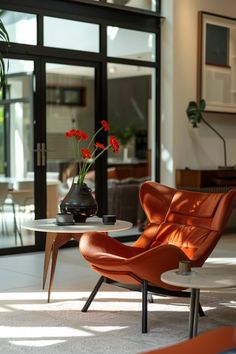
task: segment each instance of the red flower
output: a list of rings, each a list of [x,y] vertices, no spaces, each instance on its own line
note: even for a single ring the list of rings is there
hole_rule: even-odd
[[[86,159],[86,158],[89,159],[91,158],[91,153],[89,149],[87,149],[81,148],[81,153],[83,158]]]
[[[89,137],[87,133],[83,131],[79,130],[76,131],[76,136],[78,140],[82,140],[87,141]]]
[[[66,137],[70,138],[74,138],[73,140],[75,152],[75,165],[76,167],[74,172],[78,174],[77,179],[77,184],[81,186],[83,185],[85,177],[90,168],[95,162],[108,148],[112,148],[113,152],[119,152],[119,143],[115,136],[110,136],[108,145],[95,141],[97,135],[102,131],[106,131],[110,130],[109,124],[104,120],[101,121],[101,126],[91,137],[84,131],[76,129],[71,129],[65,133]],[[77,163],[80,166],[77,173]],[[89,141],[86,144],[85,141]]]
[[[106,122],[108,121],[102,120],[101,123],[104,129],[104,131],[109,131],[110,129],[109,124]]]
[[[116,138],[115,136],[110,136],[110,145],[111,145],[114,152],[118,152],[119,150],[119,143]]]
[[[78,132],[74,129],[71,130],[67,132],[66,131],[66,135],[69,139],[70,138],[74,136],[76,136],[76,132]]]
[[[95,147],[103,150],[106,148],[104,144],[97,142],[95,143]]]

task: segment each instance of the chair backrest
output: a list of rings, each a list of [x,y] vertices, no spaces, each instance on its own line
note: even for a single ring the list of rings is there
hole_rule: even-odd
[[[156,182],[146,182],[141,186],[140,193],[140,200],[149,222],[143,233],[134,245],[146,249],[168,244],[174,245],[178,247],[193,261],[193,265],[198,266],[202,265],[212,251],[219,239],[221,235],[227,220],[235,204],[236,198],[236,190],[231,190],[226,193],[209,193],[195,192],[184,190],[179,190],[162,185]]]
[[[33,192],[34,186],[34,181],[26,180],[22,181],[17,181],[16,184],[16,189],[19,190],[32,190]]]
[[[17,181],[16,186],[16,190],[11,193],[11,197],[14,204],[21,206],[32,205],[34,204],[34,181],[30,181],[24,180],[26,181]]]

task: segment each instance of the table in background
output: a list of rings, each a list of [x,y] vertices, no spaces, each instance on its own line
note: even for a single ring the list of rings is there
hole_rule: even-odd
[[[58,249],[65,244],[70,240],[76,240],[79,242],[82,234],[86,232],[106,232],[104,233],[113,232],[117,232],[127,230],[132,227],[132,223],[125,221],[121,220],[117,220],[114,225],[107,225],[103,224],[102,219],[97,217],[93,217],[87,219],[85,223],[81,223],[70,225],[57,226],[56,219],[41,219],[29,221],[23,224],[22,228],[34,231],[45,232],[47,233],[44,262],[43,279],[43,289],[45,286],[47,275],[50,259],[51,257],[51,268],[49,285],[48,292],[48,302],[50,302],[50,297],[54,276],[56,264],[57,259]]]
[[[198,319],[198,315],[200,295],[200,289],[209,289],[230,288],[236,286],[236,267],[232,267],[228,266],[221,267],[215,266],[217,267],[201,267],[203,268],[194,267],[189,274],[185,275],[181,275],[178,271],[178,269],[171,270],[163,273],[161,276],[161,280],[165,283],[176,286],[186,288],[191,288],[191,300],[190,304],[189,327],[189,339],[197,335]]]

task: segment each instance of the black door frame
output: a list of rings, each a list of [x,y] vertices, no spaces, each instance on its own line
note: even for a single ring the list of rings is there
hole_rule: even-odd
[[[35,126],[35,134],[37,141],[35,142],[45,143],[46,149],[47,151],[47,141],[46,136],[47,132],[46,127],[46,118],[47,120],[46,111],[46,63],[52,63],[79,66],[94,68],[95,78],[94,91],[95,89],[94,95],[95,99],[94,104],[94,130],[96,130],[99,125],[100,117],[101,115],[99,103],[101,102],[101,94],[99,88],[101,84],[98,79],[101,78],[100,69],[99,63],[92,62],[75,59],[69,59],[54,57],[46,57],[41,59],[40,58],[38,78],[40,87],[40,100],[39,100],[41,108],[39,113],[35,113],[38,119],[39,127]],[[42,218],[46,218],[46,200],[45,196],[47,195],[46,186],[46,176],[47,166],[38,169],[36,165],[35,167],[37,172],[36,174],[36,196],[41,196],[38,201],[37,207],[38,213],[36,211],[35,218],[37,219]],[[38,240],[38,245],[39,249],[44,249],[45,243],[45,234],[41,233],[35,233]],[[102,172],[101,170],[102,166],[95,163],[95,170],[96,186],[97,184],[97,176],[101,176]],[[96,198],[100,207],[102,203],[100,199],[104,192],[101,184],[99,189],[100,193],[96,193]],[[43,182],[43,190],[42,187],[42,180]],[[106,138],[104,135],[102,139]],[[47,160],[47,153],[46,155],[46,162]],[[39,183],[39,187],[37,191],[37,189]],[[40,134],[37,133],[40,131]]]
[[[7,49],[4,43],[0,43],[0,49],[6,57],[34,60],[35,64],[35,71],[36,91],[34,95],[34,112],[35,122],[34,126],[35,136],[35,144],[46,141],[45,67],[44,63],[57,60],[62,63],[76,65],[85,65],[95,67],[95,129],[97,129],[99,124],[99,117],[107,118],[107,63],[114,63],[138,65],[150,67],[156,69],[156,95],[153,99],[157,102],[156,107],[156,149],[155,163],[156,167],[155,176],[158,181],[160,177],[160,16],[157,14],[138,10],[117,8],[107,4],[92,2],[79,2],[71,0],[41,0],[39,4],[37,0],[16,0],[1,0],[1,8],[8,10],[32,13],[37,15],[37,46],[13,43]],[[99,53],[94,53],[45,47],[43,45],[43,15],[83,21],[91,23],[96,23],[100,25],[100,41],[101,45]],[[106,25],[120,26],[125,28],[146,31],[155,32],[157,36],[156,49],[156,63],[136,60],[106,57]],[[107,205],[107,185],[106,181],[107,161],[107,154],[103,154],[95,166],[97,198],[100,204],[101,211],[106,213]],[[37,205],[36,218],[45,217],[46,193],[46,167],[38,169],[35,165],[35,198]],[[36,234],[36,246],[27,246],[5,249],[0,249],[0,255],[3,254],[38,251],[44,249],[45,237]],[[106,142],[107,137],[105,133],[102,140]]]

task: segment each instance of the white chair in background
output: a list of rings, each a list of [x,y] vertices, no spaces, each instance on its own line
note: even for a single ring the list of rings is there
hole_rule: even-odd
[[[3,235],[5,232],[8,236],[8,234],[7,222],[4,214],[4,204],[6,199],[8,195],[8,182],[0,182],[0,209],[1,217],[2,231]]]
[[[20,239],[21,245],[23,245],[23,243],[21,231],[21,223],[22,213],[25,217],[25,213],[29,213],[27,215],[32,212],[34,212],[34,181],[17,181],[15,187],[16,189],[12,191],[9,193],[12,200],[12,205],[14,217],[14,225],[15,241],[17,244],[17,235],[19,235]]]

